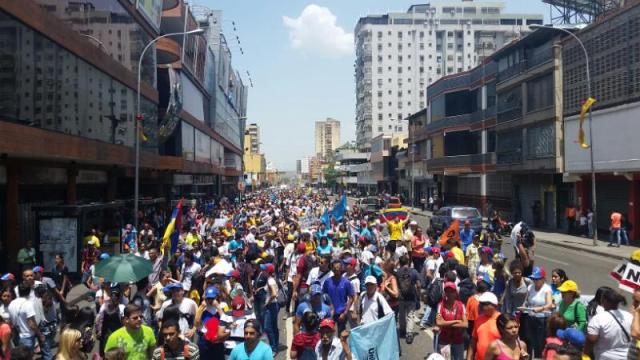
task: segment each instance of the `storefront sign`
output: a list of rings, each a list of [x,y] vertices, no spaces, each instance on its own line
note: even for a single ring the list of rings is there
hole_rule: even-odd
[[[192,175],[192,181],[194,185],[212,185],[214,184],[214,180],[212,175]]]
[[[79,170],[76,180],[78,184],[102,184],[107,183],[108,177],[106,171],[83,170]]]
[[[193,177],[192,175],[184,174],[174,174],[173,177],[173,184],[176,185],[190,185],[194,183]]]

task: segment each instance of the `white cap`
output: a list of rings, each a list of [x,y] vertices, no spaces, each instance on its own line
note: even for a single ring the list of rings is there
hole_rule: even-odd
[[[480,303],[489,303],[497,306],[498,304],[498,300],[495,294],[489,291],[488,291],[486,292],[485,292],[479,296],[478,301]]]
[[[278,229],[274,226],[273,225],[270,229],[271,232],[276,232],[277,230]]]
[[[95,245],[96,243],[94,239],[92,238],[89,240],[88,240],[87,244],[90,245]]]
[[[416,226],[419,224],[414,220],[413,219],[410,223],[411,226]]]
[[[365,284],[376,284],[377,286],[377,280],[374,276],[370,275],[365,278]]]

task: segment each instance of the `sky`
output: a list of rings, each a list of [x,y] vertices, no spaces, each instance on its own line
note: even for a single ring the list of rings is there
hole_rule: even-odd
[[[232,65],[241,73],[244,82],[248,84],[247,70],[250,74],[254,86],[248,90],[247,123],[256,123],[260,126],[261,150],[278,170],[294,171],[297,159],[314,155],[314,122],[330,117],[341,121],[341,144],[355,139],[355,104],[354,53],[353,32],[358,19],[362,16],[406,11],[410,5],[428,1],[380,0],[334,0],[322,1],[278,0],[198,0],[194,3],[223,11],[224,31],[227,39],[240,38],[240,46],[231,41],[233,54]],[[506,0],[505,13],[533,13],[544,14],[548,23],[549,6],[539,0]]]

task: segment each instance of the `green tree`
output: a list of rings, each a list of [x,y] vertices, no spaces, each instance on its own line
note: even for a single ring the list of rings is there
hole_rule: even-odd
[[[335,189],[337,183],[337,179],[339,175],[335,168],[335,164],[334,163],[330,163],[326,169],[324,171],[324,177],[326,186],[331,189]]]

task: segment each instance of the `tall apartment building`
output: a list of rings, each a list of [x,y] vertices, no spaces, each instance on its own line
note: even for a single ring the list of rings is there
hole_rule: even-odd
[[[498,48],[529,31],[528,24],[542,24],[544,16],[529,14],[503,14],[504,3],[499,2],[451,1],[446,3],[413,5],[405,13],[391,13],[383,15],[372,15],[360,18],[355,29],[356,62],[355,66],[356,88],[356,139],[358,148],[367,152],[371,147],[371,139],[380,135],[392,135],[396,133],[406,133],[408,127],[402,121],[426,106],[426,87],[445,75],[465,71],[481,63],[483,59]]]
[[[256,154],[260,153],[260,141],[259,128],[257,124],[253,123],[246,128],[245,135],[248,136],[248,144],[245,137],[245,153],[250,152],[248,153]]]
[[[315,128],[315,155],[325,159],[331,157],[335,149],[337,149],[340,145],[340,121],[330,118],[328,118],[324,121],[316,121]]]

